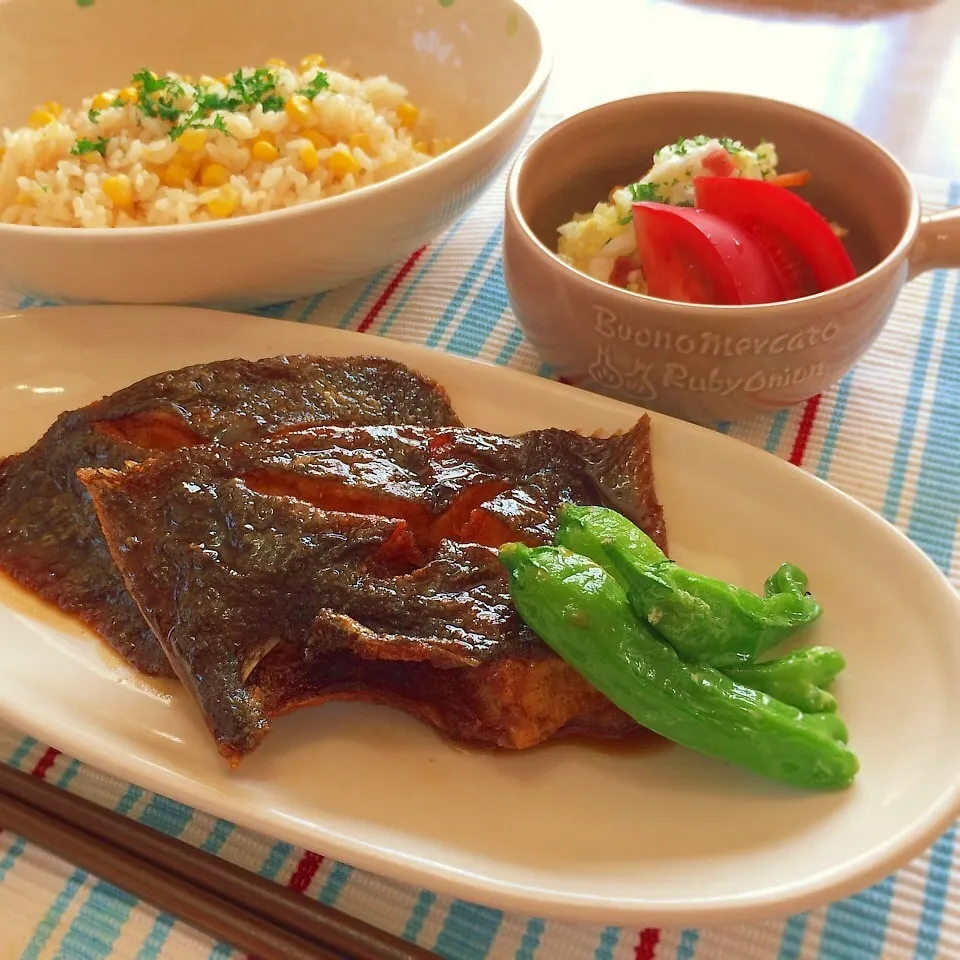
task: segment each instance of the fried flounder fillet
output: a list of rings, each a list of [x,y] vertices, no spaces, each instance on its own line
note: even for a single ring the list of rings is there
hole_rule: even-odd
[[[355,425],[407,422],[437,427],[460,424],[444,389],[392,360],[365,357],[329,358],[287,356],[256,361],[232,360],[192,366],[146,378],[81,409],[63,413],[33,448],[0,462],[0,569],[62,610],[75,615],[103,636],[125,659],[147,674],[173,675],[166,656],[126,590],[110,556],[88,494],[75,475],[83,467],[122,467],[126,461],[139,461],[158,452],[205,444],[232,444],[310,425]]]
[[[647,418],[626,434],[602,440],[560,430],[534,431],[511,439],[465,428],[378,427],[310,430],[273,441],[182,450],[122,470],[81,470],[124,582],[201,710],[222,754],[234,764],[257,747],[269,728],[270,718],[304,705],[334,699],[354,699],[395,705],[460,741],[523,749],[570,730],[592,737],[619,737],[636,726],[530,632],[513,610],[495,546],[517,538],[534,545],[551,539],[558,507],[564,502],[600,503],[620,509],[665,547],[663,517],[653,486]]]

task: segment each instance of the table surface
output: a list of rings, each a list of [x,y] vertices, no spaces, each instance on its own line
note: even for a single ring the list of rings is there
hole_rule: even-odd
[[[542,123],[624,95],[675,89],[724,89],[785,99],[832,115],[880,141],[913,173],[960,182],[960,0],[920,3],[895,0],[611,0],[523,0],[542,16],[556,47],[555,72],[543,104]],[[899,874],[828,908],[756,926],[700,931],[585,927],[507,915],[374,877],[307,851],[249,833],[112,779],[0,724],[0,759],[233,860],[277,882],[415,940],[449,960],[678,957],[696,960],[840,960],[960,960],[960,848],[953,828]],[[801,465],[900,525],[960,587],[960,498],[955,465],[959,460],[960,272],[923,276],[907,288],[883,337],[839,387],[795,410],[733,426],[732,435]],[[481,200],[457,233],[437,241],[405,280],[409,265],[338,292],[265,311],[268,315],[334,325],[347,312],[351,326],[530,371],[540,367],[506,307],[496,249],[503,200]],[[10,835],[0,835],[0,957],[222,960],[239,955]],[[921,177],[917,184],[930,210],[958,201],[960,186]]]
[[[893,153],[912,173],[960,179],[960,0],[940,0],[934,3],[911,0],[588,0],[525,0],[530,10],[542,15],[556,49],[555,71],[542,109],[563,117],[598,103],[636,94],[674,89],[722,89],[786,100],[830,114],[874,138]]]

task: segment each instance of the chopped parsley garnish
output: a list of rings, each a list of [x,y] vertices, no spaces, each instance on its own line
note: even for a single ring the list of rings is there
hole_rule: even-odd
[[[710,142],[711,138],[704,135],[698,135],[693,138],[693,143],[697,146],[704,146]]]
[[[225,93],[220,92],[221,87],[208,86],[195,88],[192,105],[185,110],[180,104],[188,96],[183,84],[173,76],[159,77],[146,68],[135,73],[130,84],[138,91],[135,104],[144,116],[162,120],[170,124],[169,136],[175,140],[188,129],[198,127],[215,129],[230,135],[221,112],[232,112],[244,106],[251,107],[260,106],[264,112],[281,112],[286,104],[286,98],[277,91],[278,76],[274,70],[265,67],[246,72],[241,68],[224,80]],[[299,93],[311,99],[329,86],[327,74],[319,70]],[[119,96],[110,103],[110,107],[124,107],[128,101]],[[92,123],[97,123],[101,110],[89,110],[88,117]]]
[[[657,185],[649,182],[637,182],[631,184],[627,187],[634,203],[645,202],[651,202],[662,203],[666,202],[660,195],[659,190]],[[625,225],[631,222],[633,218],[632,212],[619,219],[618,224]]]
[[[298,93],[312,100],[318,94],[323,90],[329,88],[329,82],[326,73],[318,71],[314,78],[309,82],[307,86],[299,90]]]
[[[188,114],[179,116],[179,122],[170,133],[175,140],[187,129],[195,127],[211,127],[229,135],[223,116],[210,116],[216,111],[234,111],[244,105],[252,107],[259,104],[265,112],[278,112],[283,110],[286,101],[276,90],[277,75],[269,68],[259,68],[247,75],[240,69],[229,77],[224,95],[210,88],[198,88],[195,98],[195,106]]]
[[[285,102],[283,97],[279,95],[269,95],[261,101],[261,106],[264,112],[281,112],[284,108]]]
[[[92,124],[96,124],[98,122],[101,111],[92,109],[88,111],[88,118]]]
[[[132,83],[138,90],[137,106],[145,116],[161,119],[168,122],[176,122],[182,113],[176,102],[183,97],[185,92],[180,82],[170,77],[158,77],[145,68],[133,75]]]
[[[209,89],[199,89],[195,97],[195,110],[210,112],[220,110],[233,111],[243,102],[238,97],[223,96]]]
[[[72,155],[82,156],[94,152],[98,152],[101,156],[105,156],[106,149],[110,139],[106,137],[101,137],[96,140],[92,140],[85,138],[79,138],[71,149]]]
[[[687,151],[686,142],[686,138],[680,137],[673,147],[673,151],[676,155],[681,156],[686,155]]]
[[[629,189],[633,202],[664,202],[660,197],[658,189],[656,185],[652,183],[637,182],[629,185]]]
[[[719,141],[726,151],[730,154],[736,154],[742,152],[743,148],[739,142],[727,137],[720,137]]]
[[[179,138],[186,129],[201,125],[201,117],[198,111],[194,110],[186,118],[171,129],[169,135],[171,139],[175,140]]]
[[[268,96],[273,94],[276,88],[276,75],[268,68],[258,68],[248,76],[244,76],[243,71],[239,69],[232,75],[228,93],[234,92],[241,102],[253,106],[259,103]]]
[[[214,111],[234,111],[242,102],[238,97],[228,95],[224,96],[208,88],[197,90],[195,97],[195,105],[191,111],[179,117],[180,122],[172,129],[170,135],[172,139],[177,139],[186,129],[198,127],[211,127],[224,133],[229,134],[222,116],[217,115],[210,118]]]
[[[147,69],[143,68],[132,76],[132,84],[141,88],[145,93],[150,94],[164,90],[169,80],[157,76]]]
[[[223,117],[219,114],[212,116],[204,116],[202,111],[195,109],[179,124],[170,131],[170,138],[176,140],[188,129],[197,128],[204,128],[215,129],[229,136],[230,132]]]

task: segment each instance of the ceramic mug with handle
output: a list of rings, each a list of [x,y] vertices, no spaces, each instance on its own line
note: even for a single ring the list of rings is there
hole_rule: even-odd
[[[923,216],[917,191],[903,167],[878,144],[842,123],[804,108],[764,98],[715,92],[681,92],[640,96],[603,104],[574,116],[549,129],[522,152],[511,171],[506,192],[504,267],[510,302],[526,334],[545,361],[570,382],[687,419],[703,422],[739,419],[798,403],[830,387],[852,367],[879,335],[904,284],[922,272],[940,267],[960,267],[960,210]],[[799,299],[769,304],[723,306],[672,302],[623,290],[579,272],[556,255],[557,227],[606,198],[613,185],[631,183],[644,173],[659,146],[699,134],[730,137],[751,146],[765,139],[775,144],[782,169],[808,169],[813,175],[802,194],[817,210],[846,229],[845,241],[859,276],[843,286]]]

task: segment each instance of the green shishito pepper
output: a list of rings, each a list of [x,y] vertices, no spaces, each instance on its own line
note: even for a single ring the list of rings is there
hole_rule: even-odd
[[[820,616],[820,604],[806,593],[807,578],[801,569],[785,563],[766,581],[764,597],[720,580],[690,572],[669,559],[639,528],[621,514],[605,508],[568,505],[561,510],[556,544],[593,560],[615,577],[625,589],[636,613],[650,624],[685,658],[722,668],[750,662]]]
[[[616,705],[643,726],[687,748],[742,765],[762,775],[803,788],[837,789],[850,785],[859,768],[857,757],[846,747],[847,731],[837,715],[829,713],[810,715],[733,680],[711,667],[687,663],[644,621],[636,617],[620,584],[597,563],[559,547],[530,547],[517,543],[502,546],[499,557],[509,573],[510,594],[521,617],[543,641]]]
[[[845,659],[839,651],[824,646],[815,646],[794,651],[776,659],[754,664],[741,665],[724,671],[732,680],[766,693],[783,702],[799,708],[807,713],[832,712],[837,709],[837,702],[827,688],[845,667]]]

